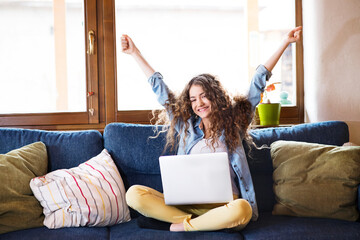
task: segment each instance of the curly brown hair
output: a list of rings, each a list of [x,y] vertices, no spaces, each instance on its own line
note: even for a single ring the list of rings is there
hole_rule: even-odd
[[[173,150],[178,146],[179,134],[176,134],[176,126],[178,122],[184,123],[181,127],[180,131],[185,133],[183,140],[187,140],[187,131],[189,127],[188,121],[192,116],[196,118],[198,117],[192,109],[189,93],[190,88],[194,85],[201,86],[203,89],[207,98],[211,103],[211,112],[209,117],[211,121],[210,131],[211,147],[215,148],[220,137],[223,133],[225,137],[225,143],[230,153],[234,152],[244,138],[250,144],[252,140],[248,132],[252,120],[254,115],[251,105],[247,98],[241,95],[231,98],[218,79],[214,76],[210,74],[201,74],[191,79],[180,95],[176,97],[171,91],[165,107],[158,116],[157,124],[164,124],[168,127],[163,131],[167,131],[166,138],[166,144],[165,149],[170,148]],[[167,112],[171,112],[172,120],[169,119]]]

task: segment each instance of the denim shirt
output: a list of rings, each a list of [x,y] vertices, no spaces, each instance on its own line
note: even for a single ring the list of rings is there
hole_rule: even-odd
[[[252,219],[254,222],[258,217],[258,209],[256,201],[255,192],[248,164],[244,149],[241,143],[233,153],[229,155],[229,160],[232,167],[237,176],[241,194],[241,197],[249,202],[252,207],[253,212]],[[204,137],[204,133],[200,128],[201,118],[193,116],[188,120],[189,127],[187,131],[187,138],[184,145],[183,139],[185,135],[183,125],[185,123],[178,122],[175,127],[180,136],[179,146],[177,154],[180,155],[189,154],[194,145],[195,145]],[[255,111],[256,105],[260,102],[261,94],[264,90],[266,85],[266,81],[271,77],[271,73],[263,65],[259,65],[251,82],[248,94],[248,99],[252,106],[252,110]],[[148,80],[156,96],[159,103],[164,106],[168,99],[169,87],[164,83],[162,75],[158,72],[155,72]],[[225,137],[223,134],[219,140],[225,143]],[[170,118],[171,120],[171,113],[168,113]]]

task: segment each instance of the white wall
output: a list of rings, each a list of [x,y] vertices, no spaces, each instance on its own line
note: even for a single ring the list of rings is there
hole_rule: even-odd
[[[314,122],[332,120],[341,120],[348,123],[350,130],[350,141],[360,145],[360,0],[303,0],[303,26],[304,60],[305,114],[305,122]]]

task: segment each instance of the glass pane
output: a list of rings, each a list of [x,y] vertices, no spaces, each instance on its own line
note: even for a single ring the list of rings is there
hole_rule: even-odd
[[[246,9],[246,0],[188,0],[184,1],[174,0],[116,0],[116,16],[117,58],[118,104],[118,110],[135,110],[160,108],[143,73],[131,57],[121,52],[120,43],[121,34],[128,34],[134,41],[142,53],[156,71],[161,72],[166,82],[173,91],[180,92],[191,78],[202,73],[210,73],[218,76],[223,85],[232,93],[245,93],[249,85],[248,75],[251,74],[249,65],[261,63],[266,60],[263,56],[269,57],[280,43],[278,36],[291,29],[294,24],[294,8],[283,10],[289,4],[283,4],[281,13],[277,10],[272,16],[281,15],[280,25],[274,26],[270,29],[266,19],[267,9],[273,9],[272,3],[276,4],[280,1],[259,1],[256,10],[259,20],[256,32],[247,32]],[[257,40],[256,44],[248,44],[247,38]],[[290,27],[283,24],[285,17],[289,23]],[[249,60],[247,54],[248,48],[252,55]],[[275,76],[279,75],[274,73],[274,80],[283,81]],[[290,58],[294,60],[294,55],[290,54]],[[292,88],[289,92],[294,93]],[[289,0],[282,0],[283,3]]]
[[[290,30],[295,27],[295,1],[283,0],[258,0],[259,9],[259,50],[256,52],[259,54],[258,58],[264,60],[271,56],[281,42],[283,38],[288,32]],[[280,102],[284,105],[296,105],[296,72],[295,49],[295,44],[290,44],[271,73],[273,74],[270,83],[280,82],[282,84],[275,84],[275,91],[267,93],[272,103],[273,102]]]
[[[86,111],[85,51],[84,32],[84,6],[82,0],[48,0],[20,1],[0,0],[0,30],[3,37],[0,38],[0,87],[1,91],[0,98],[0,114],[14,113],[74,112]]]
[[[208,72],[219,76],[224,85],[231,86],[235,82],[238,88],[247,87],[247,82],[242,83],[238,77],[245,74],[246,68],[237,67],[246,60],[246,56],[238,53],[244,52],[245,46],[244,32],[239,30],[244,28],[243,13],[243,0],[234,0],[212,1],[206,0],[198,1],[177,1],[145,0],[141,1],[125,0],[116,0],[116,27],[117,43],[119,43],[121,34],[128,34],[135,42],[145,57],[155,69],[163,74],[166,82],[173,91],[181,91],[187,82],[197,74]],[[130,56],[121,53],[121,49],[117,47],[118,110],[160,108],[144,75]]]

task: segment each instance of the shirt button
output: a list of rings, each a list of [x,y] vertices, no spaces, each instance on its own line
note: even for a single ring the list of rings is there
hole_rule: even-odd
[[[237,165],[235,163],[234,168],[237,168]]]
[[[243,177],[240,177],[240,180],[243,180]]]
[[[247,193],[249,190],[248,188],[245,189]]]

